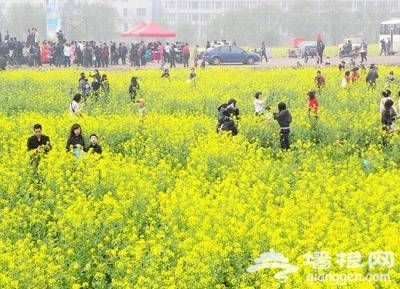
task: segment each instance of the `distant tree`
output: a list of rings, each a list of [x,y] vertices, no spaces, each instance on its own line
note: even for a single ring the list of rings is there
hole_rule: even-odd
[[[176,28],[176,32],[177,34],[178,40],[187,42],[191,45],[197,43],[199,37],[198,30],[197,26],[194,25],[190,23],[179,23]]]
[[[46,13],[45,9],[43,5],[35,5],[27,2],[25,3],[14,3],[7,9],[6,14],[6,28],[10,33],[11,36],[15,36],[19,39],[26,40],[27,30],[34,27],[38,29],[39,35],[39,40],[44,40],[46,33]]]
[[[287,29],[291,37],[302,37],[308,39],[315,39],[316,34],[319,32],[318,21],[318,6],[315,5],[315,1],[305,0],[292,0],[289,5],[289,9],[286,13],[286,17]]]
[[[118,12],[110,4],[102,2],[100,3],[96,2],[92,3],[69,0],[62,5],[61,24],[67,39],[74,40],[82,39],[83,40],[99,40],[104,41],[116,38],[118,35],[115,25],[118,18]]]
[[[255,46],[259,45],[262,41],[266,40],[269,45],[273,44],[275,45],[279,43],[280,37],[280,26],[282,11],[277,7],[273,5],[268,5],[257,9],[237,10],[228,11],[222,15],[215,18],[209,26],[207,33],[208,40],[219,40],[223,39],[227,40],[231,40],[235,39],[239,45],[246,45]]]

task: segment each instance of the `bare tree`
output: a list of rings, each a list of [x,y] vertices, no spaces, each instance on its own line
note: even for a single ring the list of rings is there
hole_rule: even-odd
[[[10,33],[12,35],[24,40],[27,34],[27,30],[33,28],[37,28],[43,40],[45,38],[46,30],[46,13],[45,8],[41,5],[34,5],[28,2],[24,3],[18,3],[12,4],[9,8],[6,13],[6,28]]]

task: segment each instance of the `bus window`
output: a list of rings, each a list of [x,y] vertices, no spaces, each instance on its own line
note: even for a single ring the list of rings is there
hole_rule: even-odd
[[[400,23],[396,23],[398,24],[394,24],[394,32],[393,30],[394,35],[400,35]]]
[[[388,26],[387,24],[383,24],[381,25],[380,34],[384,35],[387,34],[385,35],[389,34],[387,30],[388,30]]]

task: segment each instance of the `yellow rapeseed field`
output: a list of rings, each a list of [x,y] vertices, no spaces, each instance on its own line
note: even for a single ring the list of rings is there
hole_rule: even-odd
[[[198,71],[196,85],[188,82],[189,70],[171,70],[171,79],[160,79],[161,71],[154,70],[106,71],[111,88],[110,101],[88,99],[81,117],[72,116],[67,110],[71,100],[70,89],[76,93],[80,72],[85,69],[51,70],[16,70],[0,72],[0,288],[74,288],[164,288],[168,289],[255,288],[354,288],[358,289],[399,288],[400,226],[399,184],[400,136],[390,136],[388,146],[383,146],[379,109],[380,93],[385,87],[385,77],[392,68],[397,76],[400,69],[381,66],[376,90],[367,90],[364,71],[360,81],[346,89],[338,87],[343,74],[335,67],[322,69],[327,85],[316,94],[320,104],[318,122],[312,125],[307,114],[306,92],[314,87],[315,69],[296,69],[212,68]],[[285,101],[293,117],[291,128],[291,151],[285,152],[280,149],[278,124],[253,115],[253,103],[255,91],[261,91],[274,112],[279,101]],[[103,155],[87,153],[77,160],[65,147],[70,128],[75,122],[81,125],[86,144],[91,133],[96,133],[103,148]],[[233,96],[240,110],[239,133],[236,137],[215,133],[217,106]],[[33,153],[27,152],[26,143],[35,123],[43,125],[43,134],[50,136],[52,150],[41,158],[37,168],[31,161]],[[144,120],[139,116],[137,105],[129,100],[128,87],[131,76],[137,76],[140,86],[137,98],[145,98],[148,113]],[[390,276],[390,281],[351,281],[351,274],[382,276]],[[264,262],[265,269],[248,272],[263,252],[273,256]],[[298,268],[281,279],[278,274],[289,264]],[[324,274],[334,276],[332,280],[310,279]],[[391,89],[396,105],[398,88],[392,84]],[[276,259],[272,249],[286,258]],[[340,253],[349,257],[341,264]],[[374,252],[380,252],[381,256],[375,259]]]

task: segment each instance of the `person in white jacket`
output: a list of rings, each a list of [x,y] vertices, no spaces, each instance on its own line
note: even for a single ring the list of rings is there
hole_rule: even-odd
[[[264,112],[263,102],[265,102],[262,99],[262,92],[256,92],[255,94],[255,98],[253,103],[254,105],[255,114],[258,115],[262,115]]]

